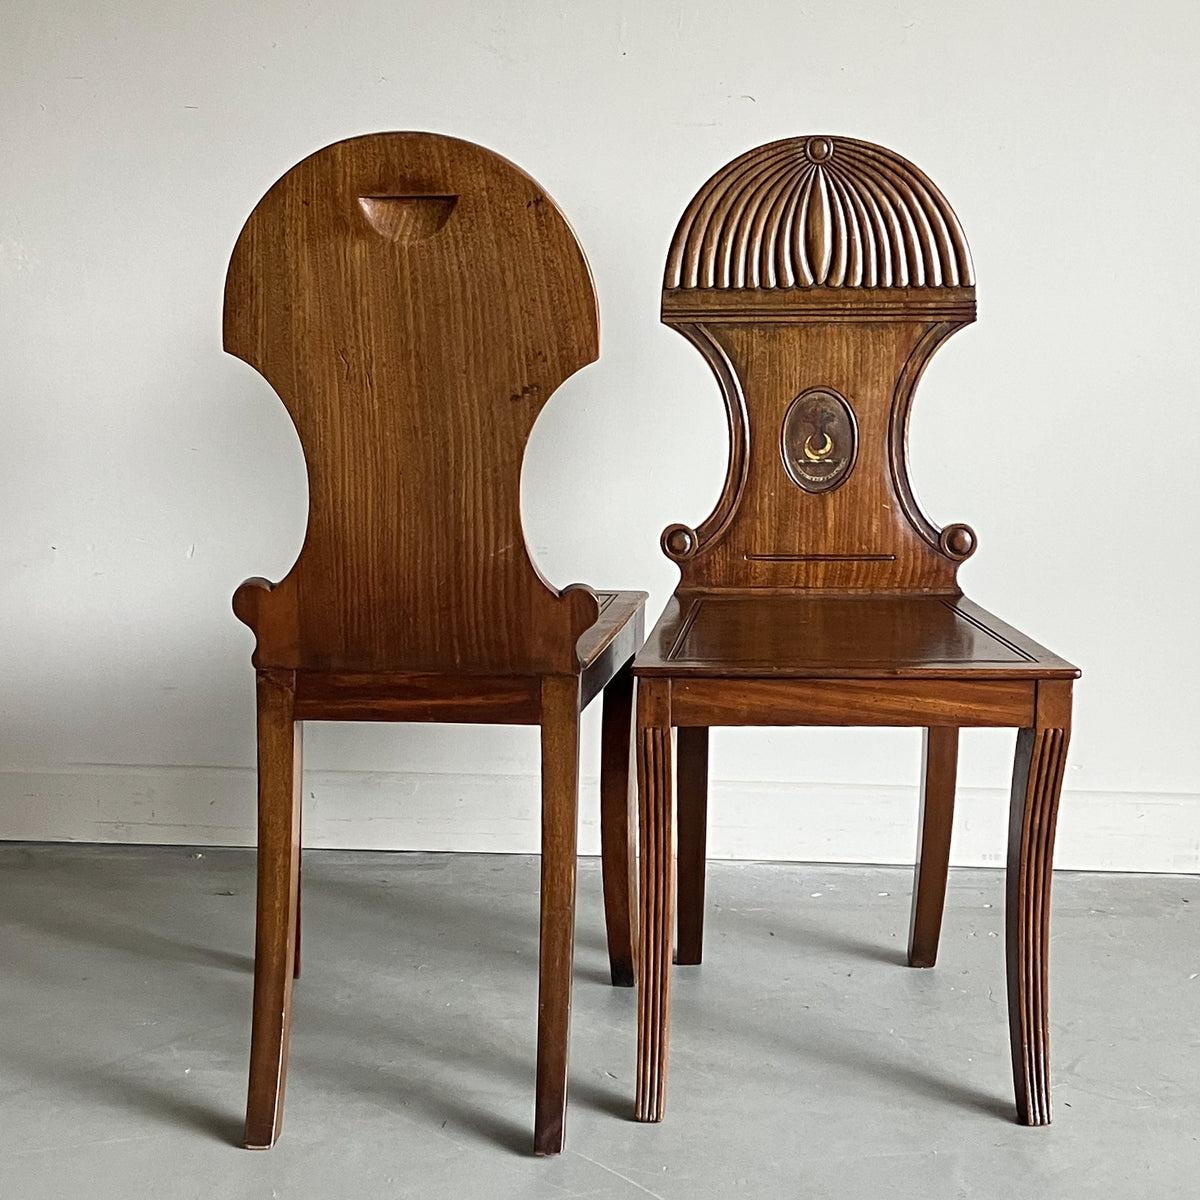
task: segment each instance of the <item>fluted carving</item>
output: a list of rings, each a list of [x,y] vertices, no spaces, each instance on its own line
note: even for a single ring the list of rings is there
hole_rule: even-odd
[[[974,282],[970,253],[959,222],[946,199],[922,171],[894,152],[870,143],[847,138],[800,137],[770,143],[740,156],[712,177],[687,208],[673,239],[665,279],[666,289],[777,289],[825,286],[834,288],[971,287]]]
[[[1019,1121],[1027,1125],[1046,1125],[1051,1119],[1048,989],[1048,962],[1053,844],[1069,731],[1063,728],[1021,729],[1018,737],[1011,809],[1006,922],[1009,1014],[1014,1080]]]
[[[675,861],[672,832],[673,787],[672,783],[673,753],[671,729],[665,726],[644,726],[639,730],[638,773],[640,811],[640,900],[643,941],[639,949],[638,1046],[636,1119],[648,1122],[661,1121],[664,1113],[669,1027],[669,1000],[674,928]]]

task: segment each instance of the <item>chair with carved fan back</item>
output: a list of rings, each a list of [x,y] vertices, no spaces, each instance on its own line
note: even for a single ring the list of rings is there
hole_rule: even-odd
[[[520,515],[520,465],[533,422],[556,388],[598,354],[597,302],[585,258],[559,209],[535,181],[503,158],[470,143],[431,134],[385,133],[335,143],[294,166],[268,191],[249,217],[233,252],[225,292],[224,347],[259,371],[284,401],[300,437],[309,480],[309,528],[298,560],[280,584],[249,580],[235,593],[234,611],[256,634],[259,770],[259,869],[254,1003],[246,1143],[269,1147],[279,1134],[299,931],[301,723],[307,720],[483,722],[540,725],[542,777],[542,887],[535,1149],[553,1154],[562,1148],[574,925],[579,717],[584,705],[604,691],[601,785],[604,880],[613,983],[633,983],[632,657],[641,640],[644,593],[551,588],[528,556]]]
[[[945,893],[960,727],[1009,726],[1019,729],[1013,780],[1007,890],[1007,960],[1012,1055],[1019,1120],[1032,1125],[1050,1121],[1046,969],[1052,845],[1077,669],[967,600],[956,583],[958,565],[975,550],[975,534],[963,524],[936,528],[918,508],[908,476],[905,438],[914,389],[934,350],[976,316],[973,269],[963,232],[948,203],[924,173],[892,151],[850,138],[812,137],[778,141],[746,153],[718,172],[689,204],[670,246],[661,319],[690,340],[710,364],[725,397],[731,441],[728,476],[714,513],[696,529],[676,524],[663,533],[663,551],[680,566],[680,585],[635,663],[642,832],[641,945],[637,1116],[644,1121],[663,1118],[677,867],[679,964],[700,962],[703,913],[708,734],[711,726],[913,726],[925,729],[921,821],[909,947],[911,966],[935,964]]]

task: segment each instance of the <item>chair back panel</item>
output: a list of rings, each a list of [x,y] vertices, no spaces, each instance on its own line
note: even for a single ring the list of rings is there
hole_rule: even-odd
[[[288,408],[303,448],[309,481],[309,526],[298,561],[279,585],[244,585],[234,608],[257,633],[256,665],[346,671],[446,670],[539,672],[579,670],[574,641],[599,615],[595,596],[585,588],[558,593],[543,580],[528,555],[520,519],[520,472],[526,441],[540,410],[560,383],[599,354],[596,299],[585,257],[560,211],[535,181],[502,157],[467,142],[425,133],[382,133],[335,143],[290,169],[259,202],[237,240],[225,291],[224,345],[264,375]]]
[[[955,592],[957,565],[975,549],[974,534],[964,525],[938,529],[920,512],[908,477],[906,438],[913,391],[927,362],[941,343],[975,316],[973,271],[965,238],[949,205],[926,176],[896,154],[865,142],[809,136],[773,143],[750,152],[722,169],[702,188],[682,218],[667,261],[662,320],[689,338],[710,363],[725,396],[731,436],[730,468],[717,509],[700,527],[672,526],[663,533],[664,551],[681,565],[681,589]]]

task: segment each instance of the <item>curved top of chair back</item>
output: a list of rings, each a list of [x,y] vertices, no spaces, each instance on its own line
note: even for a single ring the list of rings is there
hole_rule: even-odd
[[[776,141],[743,154],[713,175],[688,206],[673,237],[664,278],[661,319],[689,338],[707,359],[724,393],[732,439],[728,477],[716,509],[699,527],[672,526],[663,533],[664,552],[681,565],[681,589],[955,591],[957,565],[975,549],[974,534],[963,524],[938,529],[921,513],[908,478],[906,440],[911,398],[927,361],[948,335],[975,319],[974,274],[969,250],[958,220],[939,189],[916,167],[889,149],[845,137],[809,136]]]
[[[599,611],[588,589],[555,590],[542,578],[528,555],[520,518],[520,474],[525,445],[538,413],[559,384],[598,356],[598,309],[587,262],[562,213],[536,182],[506,159],[471,143],[428,133],[394,132],[354,138],[321,149],[288,171],[257,204],[232,254],[225,290],[224,346],[264,375],[288,408],[303,448],[309,483],[309,528],[298,561],[278,586],[252,580],[235,595],[235,612],[257,632],[257,666],[353,671],[577,672],[575,641]]]

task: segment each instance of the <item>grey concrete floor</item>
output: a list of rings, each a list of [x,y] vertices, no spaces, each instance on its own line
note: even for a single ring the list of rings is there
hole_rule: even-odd
[[[1055,1125],[1031,1130],[1013,1123],[1004,997],[1001,873],[953,871],[939,968],[924,972],[902,967],[911,873],[902,869],[712,863],[706,964],[676,970],[668,1120],[655,1127],[632,1122],[635,993],[607,985],[598,863],[584,860],[581,877],[567,1153],[551,1161],[529,1155],[536,1010],[537,860],[512,857],[317,852],[305,854],[305,970],[298,986],[284,1137],[270,1153],[239,1150],[252,974],[253,854],[247,851],[11,844],[0,846],[0,1189],[2,1199],[113,1198],[605,1197],[894,1197],[1179,1197],[1194,1195],[1200,1160],[1200,884],[1194,877],[1061,874],[1056,878],[1052,974]]]

